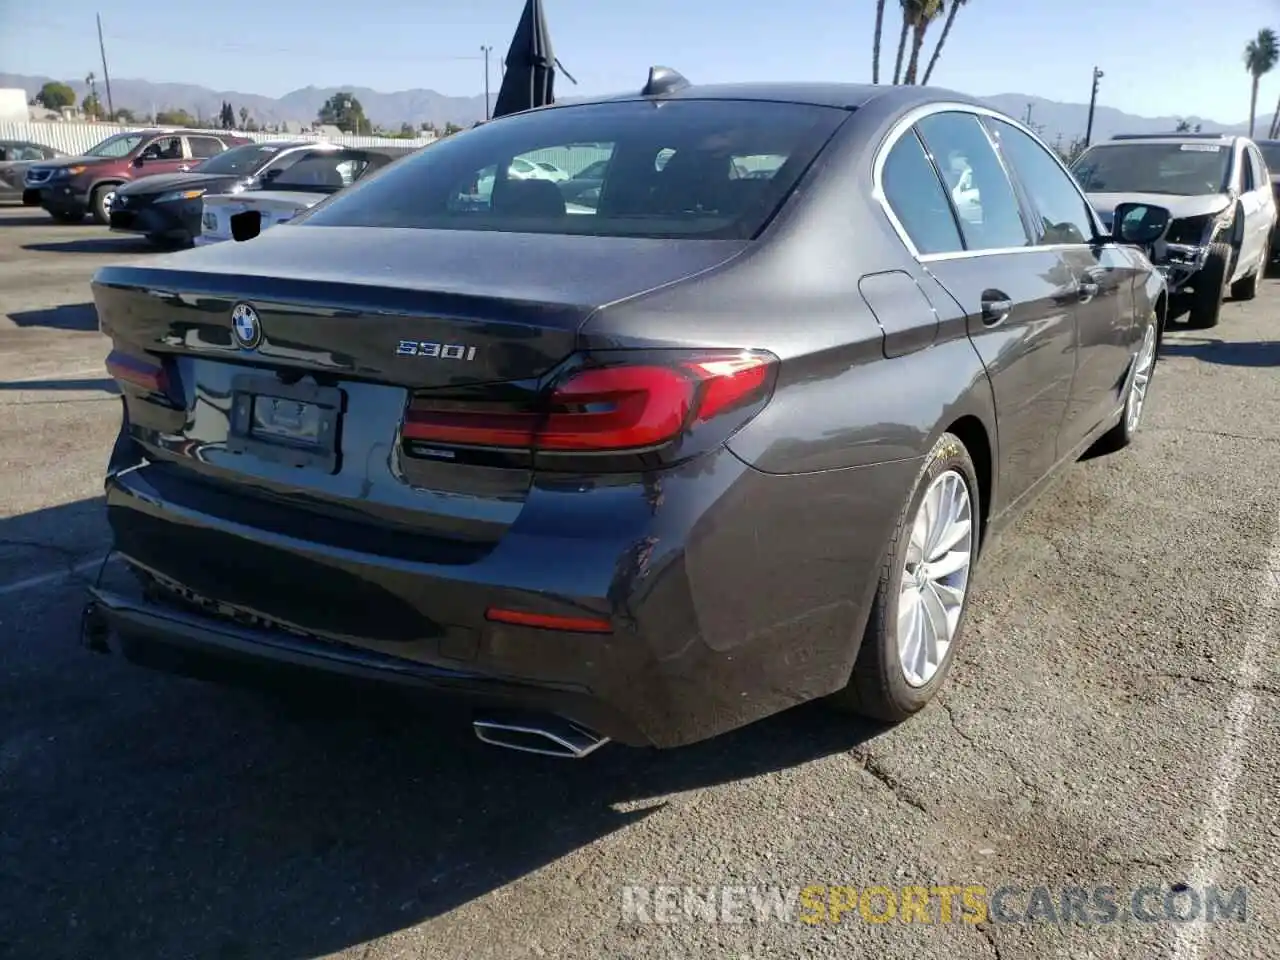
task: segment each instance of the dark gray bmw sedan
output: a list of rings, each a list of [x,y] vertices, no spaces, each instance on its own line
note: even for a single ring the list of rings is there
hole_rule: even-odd
[[[1165,321],[1165,285],[1141,248],[1167,226],[1167,211],[1129,205],[1109,237],[1060,160],[1022,125],[964,96],[928,88],[831,85],[696,86],[657,68],[641,94],[546,108],[493,121],[396,163],[262,237],[99,270],[92,289],[123,399],[123,420],[105,484],[115,550],[133,576],[95,588],[83,622],[85,643],[142,664],[206,677],[338,675],[465,697],[482,740],[520,749],[580,757],[607,741],[667,748],[707,738],[817,697],[893,722],[919,711],[942,685],[958,650],[977,561],[999,528],[1085,450],[1124,448],[1138,428]],[[599,193],[567,199],[558,182],[523,172],[539,163],[600,173]]]

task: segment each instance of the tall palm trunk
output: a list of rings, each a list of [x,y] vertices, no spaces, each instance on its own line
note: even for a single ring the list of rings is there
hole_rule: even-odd
[[[1269,130],[1268,139],[1277,139],[1280,135],[1280,99],[1278,99],[1277,104]]]
[[[886,0],[877,0],[873,43],[872,84],[879,84],[879,73],[881,49],[882,33]]]
[[[911,85],[916,83],[920,54],[923,44],[928,21],[923,19],[913,27],[911,53],[903,84]]]
[[[1249,137],[1252,139],[1254,135],[1257,102],[1260,78],[1260,74],[1254,73],[1252,76],[1251,99],[1249,130]]]
[[[894,74],[893,84],[897,85],[901,83],[901,76],[904,56],[909,27],[904,10],[904,20],[901,28]]]
[[[928,85],[932,74],[939,59],[942,50],[948,38],[959,9],[963,4],[965,0],[952,0],[942,32],[928,64],[921,85]]]

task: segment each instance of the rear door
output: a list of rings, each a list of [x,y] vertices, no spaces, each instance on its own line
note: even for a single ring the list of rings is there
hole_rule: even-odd
[[[923,172],[911,177],[885,169],[884,190],[893,209],[905,211],[938,192],[939,178],[945,185],[942,197],[960,231],[959,248],[917,250],[919,261],[951,295],[967,317],[969,335],[991,378],[997,412],[1001,500],[1003,507],[1020,497],[1051,469],[1056,459],[1056,440],[1070,394],[1075,352],[1074,275],[1059,249],[1036,246],[1011,181],[976,110],[944,110],[925,116],[894,147],[889,160],[904,172],[914,167]],[[917,155],[922,150],[929,162],[921,169]],[[922,215],[912,212],[910,217],[924,228]]]
[[[1036,244],[1058,252],[1070,271],[1074,287],[1078,347],[1071,393],[1058,442],[1058,457],[1065,456],[1118,408],[1130,361],[1134,327],[1132,285],[1136,271],[1128,254],[1101,239],[1091,208],[1076,183],[1052,153],[1023,130],[1001,119],[989,117],[986,121],[1029,206]]]
[[[1239,273],[1250,273],[1262,256],[1275,221],[1274,198],[1267,169],[1255,145],[1249,144],[1244,149],[1244,167],[1248,168],[1251,189],[1246,200],[1246,220],[1245,229],[1249,254],[1242,253]]]

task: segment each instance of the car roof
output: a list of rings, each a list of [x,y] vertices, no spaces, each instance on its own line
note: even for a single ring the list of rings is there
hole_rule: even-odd
[[[812,82],[757,82],[724,84],[690,84],[649,96],[641,92],[618,94],[560,103],[546,109],[568,108],[585,104],[653,99],[668,100],[714,100],[786,103],[828,107],[853,111],[864,107],[874,100],[889,106],[908,107],[940,101],[965,103],[977,106],[989,106],[978,99],[950,90],[934,87]]]

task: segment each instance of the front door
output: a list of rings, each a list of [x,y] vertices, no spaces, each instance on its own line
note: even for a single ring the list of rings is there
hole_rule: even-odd
[[[134,162],[133,177],[137,178],[159,174],[182,172],[188,170],[193,162],[186,155],[182,136],[176,135],[164,135],[155,138],[141,150]]]

